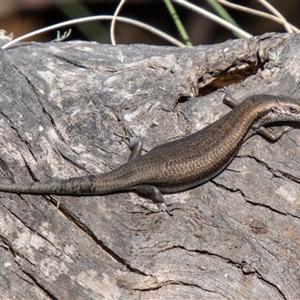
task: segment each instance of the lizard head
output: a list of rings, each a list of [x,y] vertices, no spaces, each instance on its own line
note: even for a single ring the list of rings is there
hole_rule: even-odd
[[[300,100],[293,98],[285,96],[274,96],[273,102],[272,99],[267,99],[266,104],[266,110],[264,110],[264,116],[261,117],[260,121],[261,125],[276,122],[293,121],[300,122]]]

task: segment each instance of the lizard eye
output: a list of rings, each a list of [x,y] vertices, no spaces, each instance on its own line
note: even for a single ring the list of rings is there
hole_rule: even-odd
[[[292,106],[290,106],[289,109],[290,112],[293,113],[293,114],[297,112],[297,108],[296,108]]]

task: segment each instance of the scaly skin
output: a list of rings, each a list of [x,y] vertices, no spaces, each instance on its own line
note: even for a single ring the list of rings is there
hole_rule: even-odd
[[[300,101],[291,97],[266,95],[253,95],[234,107],[232,111],[222,117],[214,123],[195,133],[175,141],[163,144],[153,149],[145,155],[139,155],[112,171],[95,176],[79,177],[61,181],[53,181],[45,183],[17,184],[0,183],[0,191],[4,192],[26,194],[84,195],[99,195],[132,190],[149,198],[159,204],[160,209],[166,210],[162,193],[174,193],[195,187],[213,178],[225,169],[235,156],[243,142],[247,138],[258,131],[263,134],[267,134],[267,130],[262,128],[263,125],[280,121],[293,121],[300,122]],[[284,130],[273,139],[277,139],[288,130]],[[227,101],[234,105],[235,101],[227,97]],[[270,132],[267,137],[272,138]]]

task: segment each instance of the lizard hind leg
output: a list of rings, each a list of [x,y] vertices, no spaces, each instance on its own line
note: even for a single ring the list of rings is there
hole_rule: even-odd
[[[160,211],[167,212],[171,217],[173,214],[169,212],[166,206],[166,204],[164,200],[164,198],[160,190],[155,186],[148,184],[141,184],[143,185],[138,185],[133,188],[134,191],[141,196],[151,200],[155,203],[157,204],[158,208],[155,212],[162,212]]]
[[[162,212],[160,211],[167,212],[171,217],[173,214],[169,212],[167,208],[165,203],[164,198],[160,190],[155,186],[148,184],[143,184],[135,186],[131,189],[133,190],[138,194],[141,196],[151,200],[155,203],[157,204],[158,208],[155,212]],[[122,137],[131,150],[131,153],[128,160],[130,161],[130,160],[139,156],[140,156],[143,148],[143,144],[141,140],[130,130],[126,128],[126,135],[121,135],[116,133],[116,135]]]

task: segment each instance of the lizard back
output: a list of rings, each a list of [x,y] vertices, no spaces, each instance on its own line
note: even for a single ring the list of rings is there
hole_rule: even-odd
[[[225,169],[234,157],[253,126],[258,127],[267,123],[285,120],[295,120],[300,121],[300,116],[290,116],[288,109],[278,113],[275,109],[279,110],[287,104],[296,105],[300,111],[299,101],[293,98],[264,95],[255,95],[247,99],[217,121],[197,132],[186,137],[156,147],[144,155],[135,158],[115,169],[106,173],[95,176],[78,177],[67,180],[42,183],[22,184],[0,184],[0,191],[21,193],[38,194],[88,195],[96,194],[100,195],[119,191],[134,190],[136,186],[145,184],[156,186],[162,193],[171,193],[181,191],[196,186],[209,180]]]

